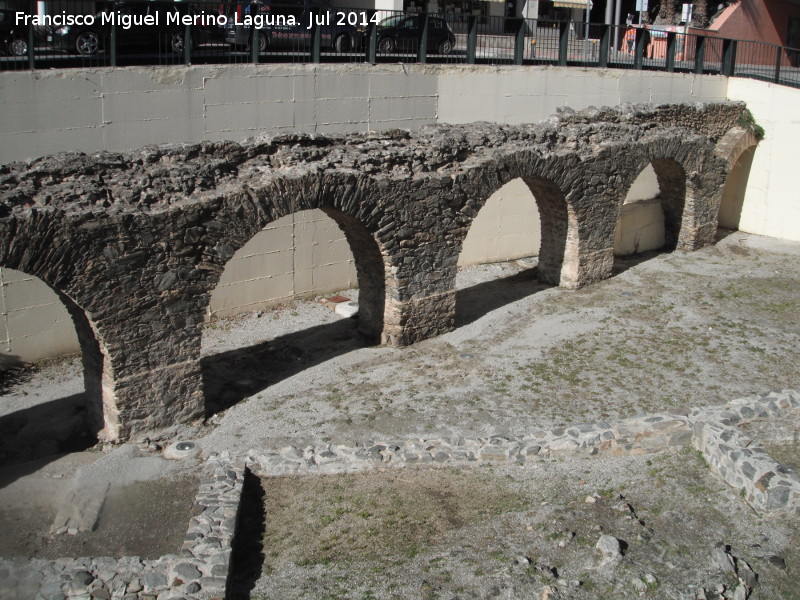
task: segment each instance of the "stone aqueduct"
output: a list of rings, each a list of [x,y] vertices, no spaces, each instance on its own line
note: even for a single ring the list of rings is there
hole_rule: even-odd
[[[628,187],[650,162],[659,180],[668,249],[691,250],[713,243],[722,192],[729,170],[741,152],[757,143],[750,129],[741,126],[746,109],[741,103],[700,105],[625,106],[563,113],[537,125],[501,126],[484,123],[358,135],[288,135],[244,143],[217,143],[145,148],[127,153],[65,154],[0,167],[0,265],[38,276],[56,291],[72,315],[82,347],[86,392],[100,437],[120,441],[135,432],[203,417],[205,405],[200,359],[202,327],[210,294],[232,254],[272,221],[297,211],[319,207],[339,224],[352,248],[359,281],[359,328],[366,335],[387,344],[406,345],[454,328],[456,264],[470,224],[490,195],[511,180],[521,177],[535,197],[542,222],[539,279],[573,289],[611,276],[615,227]]]

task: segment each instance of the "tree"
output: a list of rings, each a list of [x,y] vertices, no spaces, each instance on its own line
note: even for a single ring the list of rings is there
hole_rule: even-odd
[[[692,21],[694,26],[700,28],[706,28],[709,24],[708,0],[694,0],[693,7],[693,16]]]

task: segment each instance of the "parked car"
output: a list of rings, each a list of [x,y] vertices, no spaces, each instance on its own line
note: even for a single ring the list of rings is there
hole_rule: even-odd
[[[200,13],[194,4],[157,1],[149,2],[121,2],[116,5],[116,49],[169,50],[175,53],[184,53],[185,26],[168,20],[167,15],[195,15]],[[93,25],[75,26],[64,26],[57,29],[48,37],[48,41],[57,49],[89,56],[106,49],[110,41],[111,27],[109,23],[103,24],[98,14]],[[191,37],[193,45],[206,42],[212,35],[212,26],[192,26]],[[124,27],[119,24],[126,19],[131,19],[133,24],[129,27]],[[145,18],[152,19],[149,23],[145,22]]]
[[[382,20],[377,27],[377,47],[379,52],[384,54],[397,51],[412,52],[417,52],[423,21],[423,15],[395,15]],[[444,19],[437,17],[428,17],[428,30],[427,43],[429,51],[441,54],[449,54],[453,50],[456,41],[455,36],[449,26]]]
[[[359,37],[356,27],[347,23],[342,17],[344,11],[335,11],[326,6],[314,6],[308,1],[302,1],[292,4],[284,3],[242,2],[230,6],[226,28],[226,42],[235,47],[249,47],[252,36],[257,34],[259,52],[264,52],[267,48],[290,47],[301,49],[309,48],[311,44],[311,31],[309,27],[312,17],[319,24],[322,48],[334,48],[338,52],[347,52],[354,48]],[[251,19],[251,13],[255,14],[259,19]],[[256,22],[255,27],[249,24],[248,20]]]
[[[27,54],[28,48],[28,25],[15,25],[15,11],[2,9],[0,12],[0,50],[1,50],[12,56],[23,56]]]

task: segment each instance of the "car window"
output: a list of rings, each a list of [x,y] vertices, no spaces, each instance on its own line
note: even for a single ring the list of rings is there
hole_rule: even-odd
[[[416,18],[414,17],[408,17],[402,22],[401,27],[409,29],[416,29],[418,26],[418,22]]]
[[[402,17],[396,16],[387,18],[380,22],[379,26],[390,27],[394,27],[399,26],[402,22]]]

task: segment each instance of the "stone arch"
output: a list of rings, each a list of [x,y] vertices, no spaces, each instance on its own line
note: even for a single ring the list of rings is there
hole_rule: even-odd
[[[205,244],[213,258],[215,275],[207,280],[208,288],[203,309],[207,306],[210,290],[217,284],[219,276],[232,256],[265,227],[281,218],[304,210],[319,209],[334,221],[344,234],[354,259],[359,286],[359,329],[371,342],[380,340],[383,334],[386,297],[386,272],[389,255],[382,247],[376,234],[377,224],[370,215],[375,205],[368,200],[362,203],[353,200],[350,195],[367,195],[355,181],[355,177],[340,179],[323,176],[307,176],[301,179],[277,181],[259,190],[246,190],[227,198],[205,229],[212,234]]]
[[[538,267],[540,281],[551,284],[572,287],[576,269],[572,263],[577,260],[579,245],[578,219],[565,191],[572,181],[564,181],[563,175],[570,172],[570,160],[559,157],[544,160],[531,152],[517,152],[474,172],[471,178],[475,190],[475,196],[469,200],[461,211],[463,227],[457,248],[459,254],[468,231],[477,216],[491,196],[510,181],[518,178],[522,180],[533,196],[539,216],[541,234]]]
[[[664,218],[664,242],[663,249],[667,251],[688,248],[692,245],[690,239],[691,232],[688,228],[684,228],[684,213],[686,209],[686,197],[687,193],[686,178],[686,173],[682,165],[672,158],[655,158],[650,162],[655,172],[659,187],[659,196]]]
[[[569,259],[574,259],[578,254],[577,220],[574,212],[567,202],[564,194],[556,183],[543,177],[535,176],[527,176],[522,178],[536,199],[536,204],[539,211],[541,227],[541,243],[539,255],[539,277],[542,282],[571,287],[577,276]]]
[[[628,165],[622,188],[626,193],[639,173],[650,163],[655,173],[659,188],[659,197],[664,217],[664,251],[683,250],[694,250],[713,243],[721,189],[720,184],[724,177],[724,163],[713,153],[713,147],[706,139],[699,136],[692,136],[679,143],[658,135],[623,150],[622,162]],[[618,199],[616,221],[625,196],[621,195]]]
[[[464,240],[458,262],[458,267],[486,263],[500,262],[538,255],[541,243],[541,226],[535,198],[522,178],[516,178],[505,184],[490,197],[473,220]]]
[[[639,162],[631,180],[619,202],[619,213],[616,220],[615,241],[615,254],[629,254],[649,250],[661,249],[671,251],[677,249],[682,232],[683,218],[686,201],[686,175],[682,165],[672,158],[659,157],[643,164]],[[660,244],[648,243],[642,249],[638,239],[634,242],[634,252],[627,248],[630,244],[626,238],[630,232],[628,222],[635,222],[652,237],[659,237]],[[647,189],[644,195],[650,195],[649,199],[641,198],[630,201],[631,194],[638,195],[635,187],[642,184],[643,178],[649,173],[653,176],[658,190]],[[648,187],[653,182],[647,182],[642,187]],[[648,223],[640,222],[647,217]],[[661,232],[651,231],[658,228]]]
[[[727,177],[721,194],[718,221],[718,225],[730,229],[739,229],[740,222],[750,171],[759,141],[750,128],[735,127],[727,132],[716,144],[714,153],[726,162],[728,169]]]
[[[86,310],[76,302],[71,295],[47,281],[47,273],[38,272],[29,265],[20,265],[6,258],[0,265],[17,270],[27,275],[35,277],[53,291],[70,315],[76,333],[81,354],[84,384],[84,395],[86,399],[86,421],[87,433],[105,441],[116,441],[120,436],[119,413],[113,391],[113,373],[111,359],[95,324]]]

